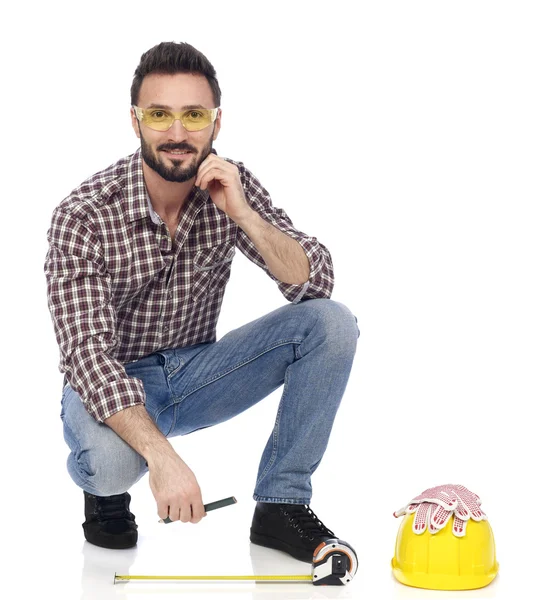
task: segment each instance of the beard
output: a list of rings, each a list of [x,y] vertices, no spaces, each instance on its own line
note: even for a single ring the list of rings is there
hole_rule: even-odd
[[[213,140],[212,134],[209,141],[198,156],[196,148],[185,143],[173,144],[175,143],[162,144],[154,151],[141,134],[141,147],[142,157],[146,164],[163,178],[168,181],[180,183],[188,181],[196,176],[200,165],[211,152]],[[164,150],[169,151],[177,150],[182,151],[187,151],[193,153],[181,160],[172,160],[166,159],[173,164],[168,164],[160,157],[159,152]]]

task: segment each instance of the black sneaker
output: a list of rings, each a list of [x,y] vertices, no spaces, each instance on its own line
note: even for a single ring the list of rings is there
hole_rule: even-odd
[[[84,491],[85,505],[85,516],[86,520],[83,524],[84,534],[87,541],[98,546],[113,549],[127,549],[136,545],[138,537],[135,516],[129,511],[130,495],[126,492],[122,494],[104,497],[95,496]]]
[[[312,563],[314,551],[321,543],[332,538],[336,538],[335,534],[322,523],[308,505],[265,503],[258,502],[255,509],[250,534],[250,539],[253,543],[286,552],[295,558],[302,561]]]

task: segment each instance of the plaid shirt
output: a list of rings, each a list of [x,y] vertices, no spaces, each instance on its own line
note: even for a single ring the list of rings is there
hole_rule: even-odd
[[[86,180],[55,208],[48,234],[49,247],[45,262],[48,302],[60,351],[59,369],[83,401],[87,410],[97,421],[102,422],[117,411],[146,402],[142,380],[128,376],[123,365],[159,350],[215,341],[217,321],[236,248],[269,274],[287,300],[294,303],[311,298],[329,298],[333,287],[333,269],[329,251],[315,239],[297,230],[283,210],[273,207],[269,194],[241,162],[229,161],[237,166],[248,204],[265,220],[300,243],[310,262],[309,281],[301,285],[281,283],[270,272],[253,243],[243,230],[211,201],[208,192],[194,187],[183,209],[174,240],[170,236],[167,226],[153,210],[144,183],[141,154],[139,150]]]

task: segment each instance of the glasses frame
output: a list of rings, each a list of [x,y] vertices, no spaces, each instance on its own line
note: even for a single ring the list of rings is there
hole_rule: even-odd
[[[209,124],[199,129],[191,130],[186,127],[182,120],[183,115],[197,109],[195,108],[177,112],[166,109],[160,109],[156,107],[152,108],[146,108],[146,109],[133,105],[131,105],[138,120],[154,131],[166,132],[173,126],[175,121],[178,120],[187,132],[194,132],[201,131],[214,123],[216,119],[220,107],[209,109],[199,109],[202,110],[209,111],[211,115],[211,120]],[[170,114],[174,117],[170,125],[167,129],[155,129],[146,123],[144,123],[145,112],[150,110],[162,110]]]

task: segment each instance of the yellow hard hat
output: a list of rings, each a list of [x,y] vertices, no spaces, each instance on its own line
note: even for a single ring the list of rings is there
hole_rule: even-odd
[[[481,588],[490,584],[497,574],[499,566],[496,560],[495,545],[493,533],[484,513],[469,506],[475,514],[471,519],[467,518],[467,508],[460,502],[460,493],[454,497],[453,489],[460,489],[472,494],[462,486],[447,485],[432,488],[414,499],[409,506],[397,512],[395,516],[405,515],[399,528],[392,565],[393,574],[398,581],[409,586],[437,590],[464,590]],[[434,494],[434,490],[447,489],[445,493]],[[473,495],[477,499],[476,506],[480,504],[478,497]]]

